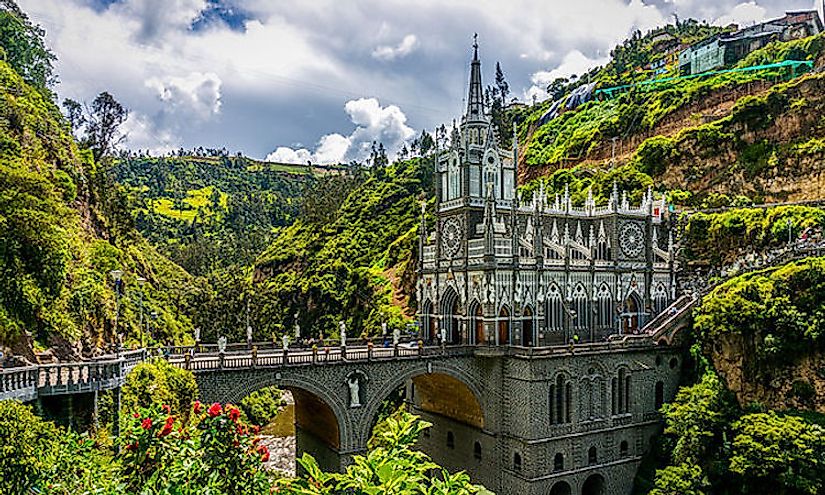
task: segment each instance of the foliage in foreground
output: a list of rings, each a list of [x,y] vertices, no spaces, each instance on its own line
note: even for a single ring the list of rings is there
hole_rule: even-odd
[[[381,428],[377,430],[376,446],[365,456],[356,456],[345,473],[324,473],[313,458],[306,454],[298,461],[307,473],[306,478],[281,480],[277,483],[278,493],[301,495],[330,495],[339,493],[403,495],[465,495],[477,493],[491,493],[480,486],[471,484],[468,476],[462,472],[452,474],[431,461],[427,455],[412,448],[422,431],[432,425],[402,410],[401,410],[384,420]],[[433,477],[432,472],[438,473]]]
[[[430,425],[403,411],[386,419],[376,434],[376,444],[366,456],[356,456],[346,473],[323,473],[309,454],[298,460],[307,472],[306,477],[276,480],[276,474],[263,468],[263,463],[269,460],[269,451],[259,443],[258,427],[247,425],[240,409],[232,405],[213,404],[209,407],[196,402],[186,414],[175,414],[167,404],[141,407],[126,418],[120,443],[120,453],[116,453],[85,436],[68,432],[34,415],[29,407],[15,401],[1,401],[0,409],[0,494],[28,495],[30,487],[45,495],[95,494],[102,495],[257,495],[275,492],[299,495],[349,493],[355,494],[458,495],[490,492],[472,484],[465,472],[450,474],[412,447],[421,431]]]

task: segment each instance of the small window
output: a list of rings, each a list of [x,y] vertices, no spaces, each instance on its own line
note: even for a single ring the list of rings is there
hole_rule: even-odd
[[[620,457],[627,457],[628,455],[628,451],[629,447],[627,441],[621,441],[619,451]]]
[[[675,369],[678,365],[678,359],[674,357],[674,358],[671,359],[669,364],[671,369]]]
[[[513,458],[513,467],[514,471],[520,472],[522,468],[522,460],[520,454],[517,452],[515,452]]]
[[[597,451],[595,447],[591,447],[588,452],[588,465],[592,465],[597,463]]]
[[[655,385],[655,410],[658,411],[661,409],[664,402],[664,385],[662,381],[658,381]]]
[[[481,445],[479,441],[474,442],[474,457],[477,461],[482,459],[482,449]]]
[[[563,471],[564,469],[564,457],[562,453],[558,453],[554,456],[553,467],[553,471],[556,472]]]
[[[662,360],[661,356],[656,356],[656,360],[655,360],[657,368],[659,366],[661,366],[662,362]]]
[[[451,449],[455,449],[455,442],[454,435],[452,431],[448,431],[447,434],[447,447]]]

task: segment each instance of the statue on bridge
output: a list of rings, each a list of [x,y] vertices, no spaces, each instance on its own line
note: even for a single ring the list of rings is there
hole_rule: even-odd
[[[282,337],[282,346],[284,351],[287,351],[289,346],[289,338],[285,333]]]
[[[349,387],[350,395],[350,408],[356,408],[361,406],[360,397],[360,389],[359,378],[357,374],[353,373],[347,379],[347,383]]]
[[[393,345],[394,347],[398,346],[400,339],[400,333],[401,333],[399,328],[395,328],[393,331]]]
[[[222,354],[226,351],[227,340],[225,336],[221,335],[218,339],[217,343],[218,347],[218,352]]]
[[[295,319],[295,323],[294,327],[295,337],[296,342],[300,340],[300,330],[299,317],[299,313],[295,313],[294,317]]]
[[[347,340],[346,331],[346,327],[345,323],[342,319],[340,322],[339,320],[339,329],[341,344],[342,347],[346,347],[346,338]]]

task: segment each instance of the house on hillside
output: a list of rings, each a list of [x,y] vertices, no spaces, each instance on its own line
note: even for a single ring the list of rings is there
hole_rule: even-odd
[[[679,57],[680,74],[685,75],[697,74],[731,65],[742,59],[750,53],[765,46],[772,41],[790,41],[822,33],[825,29],[817,11],[813,10],[787,12],[785,16],[738,30],[732,33],[719,34],[704,40],[684,50]]]

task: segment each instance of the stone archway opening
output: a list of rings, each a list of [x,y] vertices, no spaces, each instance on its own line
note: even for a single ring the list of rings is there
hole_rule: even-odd
[[[472,318],[473,328],[473,344],[478,345],[483,345],[486,341],[484,327],[484,318],[482,305],[475,301],[471,307],[472,308],[469,314]]]
[[[523,311],[522,318],[522,346],[529,347],[533,345],[533,335],[534,331],[533,326],[533,313],[532,309],[528,306],[526,306]]]
[[[510,337],[510,312],[506,306],[501,308],[498,318],[498,345],[509,345]]]
[[[622,323],[622,334],[637,334],[641,324],[642,306],[641,300],[636,292],[631,292],[625,300],[624,305],[624,310],[621,315]]]
[[[552,486],[550,493],[550,495],[571,495],[572,491],[571,486],[567,482],[563,481],[559,481]]]
[[[311,454],[318,462],[320,467],[325,471],[338,472],[341,466],[340,450],[341,446],[341,435],[339,419],[328,403],[316,394],[298,386],[286,384],[282,386],[264,386],[256,389],[237,402],[241,404],[264,391],[276,389],[281,391],[284,401],[284,406],[280,412],[264,424],[259,425],[265,442],[270,449],[270,462],[268,467],[282,471],[286,474],[295,474],[297,468],[295,460],[305,453]]]
[[[582,495],[605,495],[605,482],[604,477],[600,474],[593,474],[587,478],[582,487]]]

